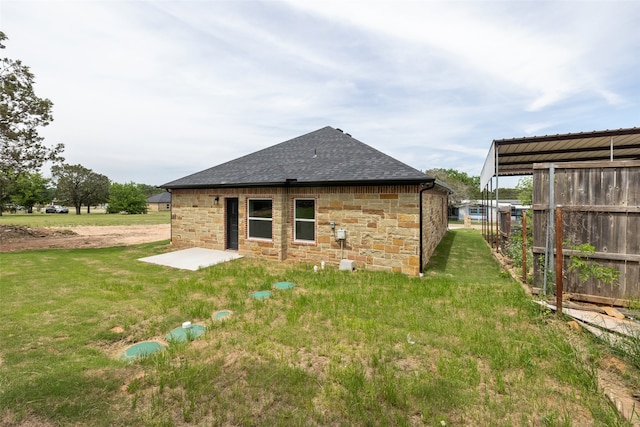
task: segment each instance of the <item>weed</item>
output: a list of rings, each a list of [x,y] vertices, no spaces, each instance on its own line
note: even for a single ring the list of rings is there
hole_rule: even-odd
[[[620,274],[620,270],[610,267],[605,267],[599,263],[592,260],[591,256],[595,254],[595,246],[588,244],[575,245],[570,247],[573,250],[578,251],[578,255],[570,255],[570,263],[567,269],[568,272],[576,271],[580,280],[585,282],[591,279],[595,279],[599,288],[602,284],[611,286],[617,284]]]
[[[502,273],[479,233],[464,230],[448,233],[421,279],[383,272],[361,271],[350,273],[328,268],[314,275],[310,266],[244,259],[196,271],[175,271],[135,261],[139,258],[167,249],[159,244],[88,250],[63,250],[2,254],[1,319],[0,340],[3,344],[0,369],[0,418],[19,413],[23,425],[38,419],[50,424],[75,425],[405,425],[423,424],[472,425],[542,424],[541,414],[546,414],[551,425],[564,425],[570,412],[599,425],[616,425],[618,416],[594,386],[593,365],[596,355],[585,362],[572,348],[554,317],[541,315],[516,282]],[[169,348],[129,365],[116,359],[117,346],[162,336],[186,320],[210,321],[210,331],[193,342],[170,343]],[[249,295],[256,290],[269,290],[278,280],[296,283],[295,289],[274,292],[268,301],[255,301]],[[211,322],[211,315],[219,309],[234,310],[230,321]],[[124,332],[110,331],[117,324]]]

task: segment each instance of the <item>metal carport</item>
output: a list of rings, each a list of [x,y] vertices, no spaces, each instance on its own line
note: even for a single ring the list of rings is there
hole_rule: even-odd
[[[575,161],[629,160],[640,159],[640,128],[635,127],[623,129],[538,136],[493,140],[481,174],[481,188],[485,189],[493,177],[505,176],[532,175],[534,163],[545,163]]]
[[[533,175],[534,171],[534,165],[553,168],[554,163],[579,162],[610,162],[626,160],[640,160],[640,127],[620,129],[551,135],[493,140],[481,174],[481,187],[486,198],[488,206],[491,192],[495,189],[496,206],[499,199],[499,177]],[[498,245],[500,235],[497,222],[494,229],[492,219],[487,216],[483,232],[492,245]]]
[[[640,160],[640,127],[620,129],[515,138],[493,140],[481,173],[481,189],[489,205],[489,195],[495,188],[495,202],[498,207],[499,193],[499,176],[524,176],[533,174],[533,164],[541,163],[619,160]],[[494,229],[492,224],[484,230],[486,236],[491,235],[490,241],[494,242],[493,233]]]

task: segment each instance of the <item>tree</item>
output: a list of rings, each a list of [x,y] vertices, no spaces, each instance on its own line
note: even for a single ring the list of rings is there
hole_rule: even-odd
[[[11,200],[16,204],[24,206],[28,213],[33,213],[33,206],[37,204],[44,204],[50,201],[53,195],[53,191],[49,186],[50,180],[45,178],[39,173],[25,173],[17,179],[15,186],[15,190]]]
[[[524,177],[519,180],[517,186],[516,184],[516,189],[518,198],[523,205],[530,206],[532,205],[533,191],[533,177]]]
[[[75,207],[77,216],[81,214],[81,206],[84,204],[88,206],[93,203],[99,203],[106,202],[109,196],[110,182],[106,176],[98,174],[87,168],[81,165],[71,165],[64,164],[52,166],[52,172],[53,178],[56,183],[56,197]]]
[[[111,185],[109,204],[107,211],[109,213],[116,213],[125,212],[129,214],[139,214],[147,212],[147,198],[141,189],[134,182],[123,184],[115,183]]]
[[[453,191],[449,199],[451,204],[455,204],[459,203],[463,200],[476,200],[481,198],[480,180],[480,176],[470,176],[463,172],[452,169],[444,169],[439,168],[426,171],[427,175],[431,176],[448,185]]]
[[[48,148],[44,143],[44,138],[38,134],[38,128],[46,126],[53,120],[51,113],[52,102],[45,98],[40,98],[35,95],[33,87],[34,83],[34,76],[21,61],[4,58],[0,60],[0,204],[5,204],[16,189],[16,184],[20,176],[26,173],[37,173],[46,161],[58,162],[63,160],[60,155],[64,149],[63,143]],[[0,50],[5,48],[2,41],[7,39],[6,35],[0,31]]]
[[[111,183],[109,179],[105,176],[100,174],[94,174],[91,180],[91,185],[84,204],[86,204],[87,209],[87,213],[90,213],[90,207],[100,204],[108,202],[109,198],[110,189]]]
[[[158,187],[156,186],[145,184],[137,184],[138,187],[147,198],[152,196],[158,193],[159,191]]]

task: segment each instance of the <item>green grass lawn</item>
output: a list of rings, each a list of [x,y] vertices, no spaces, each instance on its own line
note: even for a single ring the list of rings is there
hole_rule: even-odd
[[[95,212],[88,214],[84,208],[80,215],[75,215],[75,211],[72,207],[69,214],[46,214],[43,212],[30,214],[22,213],[16,214],[4,213],[0,218],[0,225],[17,225],[28,226],[33,228],[40,227],[61,227],[84,226],[105,226],[136,225],[165,224],[170,223],[170,212],[150,212],[146,214],[134,215],[108,214],[101,212]]]
[[[450,231],[435,255],[423,279],[363,270],[351,273],[329,268],[314,274],[310,265],[243,259],[194,272],[178,270],[139,262],[135,259],[168,251],[165,243],[103,249],[53,250],[1,254],[0,313],[0,425],[79,425],[108,426],[251,425],[277,426],[338,425],[499,425],[625,425],[597,387],[594,368],[600,355],[597,346],[533,303],[518,284],[501,271],[477,230]],[[162,337],[186,320],[203,323],[209,329],[203,337],[190,343],[172,343],[167,350],[131,364],[119,361],[118,354],[127,344]],[[270,289],[278,281],[295,282],[294,290],[274,290],[271,298],[261,302],[250,297],[251,292]],[[211,314],[223,308],[234,312],[228,320],[214,321]],[[580,342],[580,352],[571,343]]]

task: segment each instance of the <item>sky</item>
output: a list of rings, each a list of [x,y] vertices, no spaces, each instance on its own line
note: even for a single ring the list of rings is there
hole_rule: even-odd
[[[0,0],[0,29],[8,36],[0,56],[22,60],[36,77],[35,94],[53,101],[53,123],[39,130],[48,145],[64,143],[66,163],[80,164],[119,183],[134,182],[157,186],[327,126],[338,127],[363,142],[417,169],[452,168],[478,177],[493,139],[636,127],[640,124],[640,1],[440,1],[368,0],[284,1],[210,0],[188,1],[96,0],[68,1]]]

